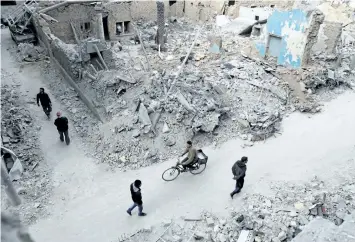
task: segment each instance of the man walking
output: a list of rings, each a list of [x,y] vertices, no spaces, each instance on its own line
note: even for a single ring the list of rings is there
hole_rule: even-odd
[[[236,161],[232,168],[232,172],[236,181],[235,189],[230,195],[232,199],[234,195],[240,192],[243,187],[244,183],[244,178],[246,174],[247,167],[246,166],[247,161],[248,163],[248,158],[244,156],[241,159],[241,160]]]
[[[130,190],[133,202],[133,204],[127,211],[127,212],[131,217],[132,213],[131,213],[134,208],[138,206],[138,211],[139,209],[138,216],[146,216],[146,213],[143,212],[143,205],[141,192],[141,188],[142,182],[139,180],[135,180],[130,186]]]
[[[61,115],[61,112],[57,112],[57,118],[54,123],[54,124],[57,128],[58,131],[60,135],[60,139],[63,143],[64,142],[64,138],[65,136],[65,141],[68,146],[70,144],[70,140],[68,132],[68,119],[65,117]]]
[[[50,116],[50,112],[52,111],[52,104],[50,99],[47,93],[44,92],[44,88],[40,88],[40,91],[37,95],[37,105],[40,106],[39,101],[40,101],[43,109],[49,120]]]

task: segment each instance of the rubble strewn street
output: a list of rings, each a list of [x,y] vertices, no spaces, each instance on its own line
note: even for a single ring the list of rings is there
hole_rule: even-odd
[[[355,43],[355,4],[353,0],[325,1],[191,1],[34,1],[2,1],[1,129],[3,172],[8,172],[10,178],[2,180],[2,226],[21,231],[28,226],[36,241],[153,241],[178,242],[183,241],[244,242],[295,242],[326,241],[355,242],[355,190],[354,135]],[[204,173],[193,172],[201,163],[186,167],[175,163],[187,146],[192,141],[188,155],[203,151],[206,169]],[[40,87],[49,92],[52,116],[45,117],[41,107],[37,107],[36,96]],[[56,112],[70,120],[63,125],[69,132],[71,143],[63,144],[54,123]],[[131,193],[143,197],[145,217],[126,211]],[[20,205],[12,204],[7,196],[10,179],[22,201]],[[231,167],[239,159],[246,162],[242,175],[232,177]],[[178,173],[179,179],[167,183],[162,174],[168,167]],[[138,179],[142,181],[142,189],[128,186]]]
[[[103,71],[94,72],[92,66],[88,66],[86,72],[95,78],[94,80],[84,76],[79,84],[93,98],[95,105],[107,119],[107,123],[99,127],[83,119],[82,113],[87,111],[77,106],[81,102],[66,102],[74,116],[77,130],[89,141],[100,139],[100,143],[91,148],[96,150],[94,156],[111,165],[123,169],[131,168],[135,169],[166,160],[174,156],[182,150],[185,140],[193,139],[199,147],[210,143],[218,145],[232,137],[239,137],[245,140],[245,146],[252,146],[255,141],[264,141],[268,138],[282,132],[280,128],[280,122],[284,116],[296,111],[315,113],[321,111],[322,94],[318,90],[325,91],[340,86],[344,90],[353,88],[354,72],[347,68],[351,55],[347,54],[342,57],[342,66],[336,68],[336,78],[328,78],[329,66],[335,66],[336,59],[328,60],[326,65],[311,65],[301,71],[288,70],[259,59],[252,59],[235,50],[235,44],[243,45],[245,38],[223,33],[223,46],[225,53],[216,55],[208,52],[208,37],[214,33],[213,26],[209,24],[193,49],[194,56],[187,64],[173,87],[175,76],[179,66],[194,36],[189,31],[199,28],[185,20],[178,20],[169,24],[171,40],[167,42],[168,52],[162,52],[163,60],[159,58],[154,49],[148,47],[153,44],[153,32],[148,31],[155,23],[139,24],[153,71],[149,73],[145,72],[141,64],[144,60],[139,46],[130,41],[121,50],[121,45],[114,45],[106,52],[113,52],[107,62],[109,68],[116,71],[107,72]],[[58,97],[66,99],[64,93],[72,91],[64,84],[56,82],[51,84]],[[294,71],[297,78],[291,85],[285,77]],[[303,86],[302,91],[293,90],[293,85]],[[353,49],[345,49],[343,53],[354,53]],[[166,96],[170,88],[170,94]],[[48,79],[52,79],[48,74]],[[124,81],[120,76],[124,76]]]
[[[355,209],[354,197],[355,195],[355,184],[353,179],[345,178],[343,183],[335,185],[321,180],[315,176],[311,181],[305,184],[285,183],[277,183],[271,184],[274,196],[265,196],[260,194],[242,195],[242,203],[238,205],[238,208],[230,208],[231,212],[230,216],[226,218],[222,218],[211,213],[207,212],[202,213],[200,217],[182,218],[172,222],[168,221],[154,227],[145,228],[131,235],[123,236],[119,241],[141,241],[145,238],[152,241],[160,236],[165,241],[187,241],[192,238],[197,241],[236,241],[242,237],[242,231],[249,231],[253,236],[255,241],[264,241],[268,242],[281,241],[310,241],[311,238],[304,235],[303,240],[291,240],[306,229],[308,224],[316,219],[323,218],[338,226],[344,223],[344,220],[354,221]],[[350,227],[341,232],[344,236],[345,241],[351,241],[351,231]],[[353,160],[348,162],[353,165]]]
[[[13,78],[12,74],[2,68],[1,78],[9,81],[2,81],[1,95],[2,119],[2,146],[13,151],[21,162],[24,168],[24,172],[19,180],[14,181],[14,185],[18,192],[22,197],[25,202],[21,206],[20,213],[23,217],[25,222],[30,224],[36,221],[38,217],[47,216],[46,206],[49,202],[51,182],[48,172],[48,168],[40,148],[39,140],[39,133],[41,130],[41,126],[36,125],[36,117],[32,116],[30,111],[27,106],[36,103],[28,98],[24,99],[21,95],[19,88],[20,83]],[[12,210],[12,208],[6,196],[2,196],[2,208]]]

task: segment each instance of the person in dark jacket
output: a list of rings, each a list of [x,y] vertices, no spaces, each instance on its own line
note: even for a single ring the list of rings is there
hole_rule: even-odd
[[[146,216],[146,213],[143,212],[143,205],[141,192],[141,188],[142,182],[139,180],[135,180],[130,186],[130,190],[133,202],[133,205],[129,208],[128,208],[127,212],[131,217],[132,213],[131,213],[134,208],[138,206],[138,210],[139,210],[138,216]]]
[[[237,180],[236,181],[235,189],[230,195],[232,199],[234,195],[240,192],[243,187],[244,183],[244,178],[246,174],[247,167],[246,166],[247,161],[248,163],[248,158],[244,156],[241,159],[241,160],[236,161],[232,168],[232,172],[234,176],[233,179]]]
[[[52,110],[52,104],[50,99],[47,93],[44,92],[44,88],[40,88],[40,92],[37,95],[37,105],[40,106],[39,101],[41,102],[41,107],[42,105],[43,110],[49,119],[50,117],[50,113]]]
[[[58,131],[60,135],[60,139],[63,143],[64,141],[64,136],[65,138],[66,144],[68,145],[70,144],[70,140],[68,132],[68,119],[65,117],[61,115],[61,112],[57,112],[57,118],[54,123],[54,124],[57,128]]]

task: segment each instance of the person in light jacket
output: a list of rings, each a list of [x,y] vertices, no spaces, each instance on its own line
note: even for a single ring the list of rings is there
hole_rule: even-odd
[[[134,208],[138,206],[138,216],[146,216],[146,213],[143,212],[143,204],[142,199],[141,188],[142,182],[139,180],[135,180],[130,186],[130,190],[132,199],[133,201],[133,205],[129,208],[128,208],[127,212],[131,217],[132,213],[131,213]]]
[[[232,199],[234,195],[240,192],[243,187],[244,183],[244,176],[245,178],[247,168],[246,163],[248,162],[248,158],[244,156],[241,159],[236,162],[235,163],[232,167],[232,172],[234,176],[233,179],[237,180],[236,181],[235,189],[234,190],[230,195]]]
[[[184,152],[181,156],[183,156],[187,153],[188,154],[186,158],[184,158],[180,163],[184,168],[186,172],[187,168],[191,167],[192,164],[196,161],[197,153],[196,149],[194,147],[193,149],[192,143],[191,141],[187,141],[187,146]]]

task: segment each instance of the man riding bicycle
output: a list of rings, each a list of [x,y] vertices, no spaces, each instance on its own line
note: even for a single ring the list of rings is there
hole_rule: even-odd
[[[182,160],[182,161],[178,163],[183,166],[184,170],[185,172],[187,168],[191,168],[191,167],[194,163],[195,162],[197,153],[195,148],[192,147],[192,142],[188,140],[186,150],[184,152],[181,156],[181,157],[188,153],[187,157]]]

